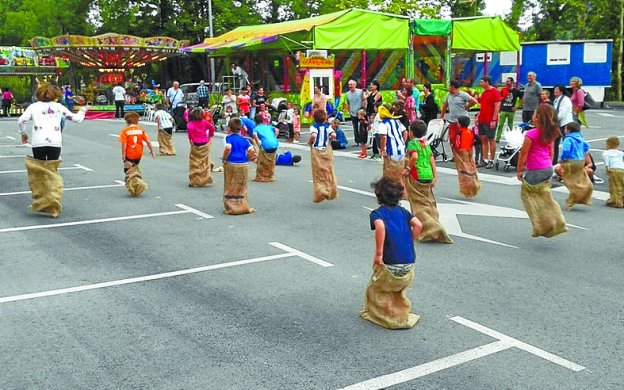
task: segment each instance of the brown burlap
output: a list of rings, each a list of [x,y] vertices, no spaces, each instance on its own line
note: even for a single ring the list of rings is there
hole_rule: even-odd
[[[134,198],[139,196],[148,189],[147,183],[143,180],[141,171],[139,165],[134,165],[126,171],[125,180],[125,185],[128,191]]]
[[[567,231],[566,223],[559,204],[552,198],[551,185],[550,179],[536,185],[532,185],[523,180],[521,188],[521,197],[526,211],[532,223],[532,237],[543,236],[549,238]]]
[[[311,161],[313,184],[313,202],[318,203],[324,200],[331,200],[338,197],[337,184],[333,163],[333,153],[331,147],[329,146],[324,150],[319,150],[311,146]]]
[[[224,206],[224,214],[238,215],[251,213],[255,211],[254,209],[249,207],[247,196],[248,165],[246,163],[242,164],[224,163],[224,192],[223,196]]]
[[[454,161],[458,172],[459,186],[460,193],[469,198],[476,196],[481,188],[481,184],[478,178],[478,174],[472,153],[472,150],[468,151],[458,150],[453,148]]]
[[[624,207],[624,170],[620,169],[609,169],[607,174],[609,187],[610,199],[606,201],[607,206],[618,208]]]
[[[257,159],[257,163],[256,176],[254,181],[259,182],[270,182],[275,181],[275,170],[276,152],[271,153],[267,153],[264,149],[260,149],[260,151]]]
[[[172,156],[176,155],[175,147],[173,142],[173,138],[172,134],[169,134],[163,131],[158,131],[157,138],[159,145],[159,154],[162,156]]]
[[[405,184],[403,174],[405,168],[403,160],[397,161],[392,160],[389,156],[385,156],[383,160],[383,172],[382,176],[388,178],[395,180],[401,183],[405,189]],[[404,188],[402,199],[407,199],[407,193]]]
[[[361,317],[385,328],[392,329],[404,329],[411,328],[416,325],[420,318],[418,315],[411,313],[412,305],[410,301],[406,296],[406,291],[410,286],[414,277],[414,267],[404,277],[396,277],[389,272],[385,265],[373,264],[373,274],[366,289],[364,306],[360,313]]]
[[[429,241],[435,241],[445,243],[454,243],[445,231],[444,227],[439,221],[439,215],[436,202],[431,183],[421,183],[410,177],[405,180],[405,182],[409,201],[412,213],[419,219],[422,224],[422,230],[418,238],[418,242]]]
[[[583,204],[590,205],[592,201],[593,186],[589,177],[589,176],[585,170],[585,164],[584,160],[577,161],[573,160],[570,160],[560,163],[563,170],[563,180],[570,193],[566,203],[568,209],[572,208],[574,204]]]
[[[210,154],[210,143],[200,146],[191,145],[189,156],[189,187],[204,186],[214,183],[214,181],[211,175]]]
[[[33,211],[45,213],[53,217],[60,215],[62,210],[63,179],[58,172],[58,168],[62,160],[50,160],[46,161],[40,160],[27,156],[25,159],[25,163],[28,175],[28,183],[32,193],[32,202],[30,206]]]

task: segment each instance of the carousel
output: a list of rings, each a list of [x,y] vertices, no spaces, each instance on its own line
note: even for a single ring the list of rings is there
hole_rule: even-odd
[[[130,35],[109,33],[96,36],[64,35],[51,38],[41,37],[35,37],[30,40],[30,44],[35,51],[63,58],[74,64],[98,70],[97,80],[80,89],[76,98],[76,103],[90,104],[89,117],[109,117],[114,116],[115,107],[110,100],[109,91],[119,83],[125,84],[127,92],[125,111],[143,111],[145,106],[141,103],[154,103],[162,101],[163,97],[160,91],[152,89],[141,89],[135,90],[136,85],[132,76],[137,70],[151,63],[157,63],[180,54],[180,49],[188,45],[188,41],[182,41],[167,37],[151,37],[143,38]]]

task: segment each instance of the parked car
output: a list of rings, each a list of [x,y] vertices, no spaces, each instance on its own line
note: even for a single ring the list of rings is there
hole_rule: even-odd
[[[184,94],[185,98],[184,102],[189,106],[197,106],[199,102],[196,91],[200,83],[188,83],[180,85],[180,88]],[[225,88],[225,84],[219,82],[215,83],[216,91],[212,92],[211,83],[205,83],[211,93],[216,93],[222,94]]]

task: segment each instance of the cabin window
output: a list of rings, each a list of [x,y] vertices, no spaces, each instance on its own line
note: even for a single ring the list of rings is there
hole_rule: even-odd
[[[547,65],[566,65],[570,64],[570,44],[547,44]]]
[[[517,64],[518,56],[518,52],[500,52],[500,65],[503,66],[516,66]],[[520,59],[521,61],[521,57],[520,55]]]
[[[584,63],[607,63],[607,43],[598,43],[588,42],[584,44]]]
[[[476,62],[478,62],[483,63],[485,58],[485,53],[481,52],[482,53],[476,53]],[[488,52],[488,63],[491,63],[492,59],[492,52]]]

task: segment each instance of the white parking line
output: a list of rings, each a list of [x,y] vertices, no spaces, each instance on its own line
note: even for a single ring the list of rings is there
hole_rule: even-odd
[[[607,139],[609,138],[601,138],[597,139],[587,140],[585,141],[589,143],[595,142],[608,140]],[[624,134],[623,136],[617,136],[617,138],[624,138]]]
[[[77,187],[63,188],[63,192],[69,191],[82,190],[98,189],[105,188],[110,188],[123,186],[126,184],[120,180],[114,180],[118,184],[110,185],[101,185],[93,186]],[[19,191],[15,192],[0,193],[0,196],[8,196],[17,195],[30,194],[32,191]]]
[[[462,352],[414,367],[361,382],[343,388],[340,390],[371,390],[382,389],[399,384],[414,380],[427,375],[505,350],[513,348],[517,348],[576,372],[583,371],[585,367],[508,336],[462,317],[457,316],[449,319],[463,325],[494,338],[498,340],[489,344]]]
[[[8,233],[12,232],[34,230],[55,228],[72,226],[85,225],[109,222],[122,221],[157,217],[192,213],[195,214],[201,213],[204,218],[210,219],[214,217],[200,212],[187,206],[181,204],[177,204],[177,208],[184,208],[183,210],[157,213],[134,215],[130,216],[106,218],[90,220],[61,223],[37,225],[9,228],[0,229],[0,233]]]
[[[4,137],[10,140],[14,140],[17,138],[10,136],[9,136]]]
[[[299,257],[317,264],[319,263],[310,259],[319,259],[277,242],[269,243],[276,247],[281,247],[288,248],[286,253],[260,257],[249,259],[193,268],[138,277],[73,287],[19,295],[4,297],[0,298],[0,304],[65,294],[130,284],[162,279],[202,272],[213,270],[238,266],[291,257]],[[323,263],[327,264],[332,267],[332,264],[319,260]],[[328,265],[321,265],[325,267]]]
[[[78,164],[73,164],[73,166],[71,167],[62,167],[57,169],[60,170],[74,170],[78,169],[83,170],[89,172],[93,172],[93,169],[91,169],[82,165]],[[10,170],[8,171],[0,171],[0,174],[4,174],[21,173],[27,172],[27,170]]]
[[[616,117],[616,115],[610,114],[608,113],[596,112],[596,114],[604,117]]]
[[[12,145],[0,145],[0,147],[30,147],[30,145],[28,144],[16,144]]]
[[[16,155],[14,156],[0,156],[0,159],[17,158],[24,158],[27,156],[25,155]]]

